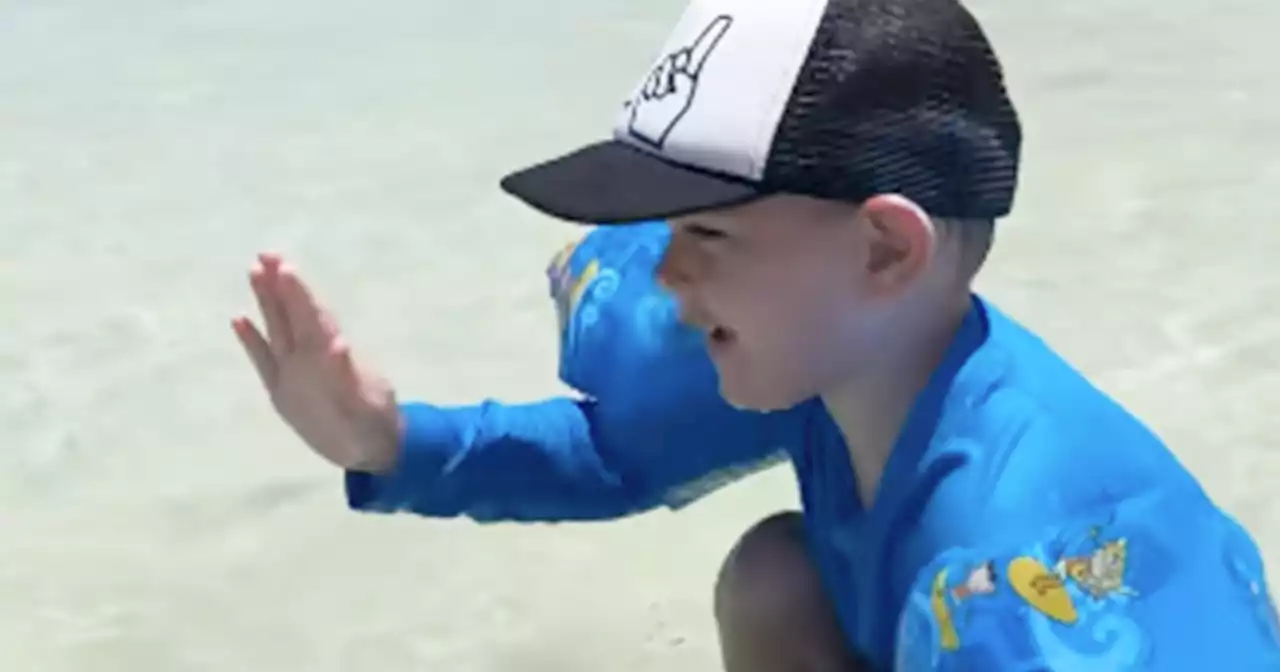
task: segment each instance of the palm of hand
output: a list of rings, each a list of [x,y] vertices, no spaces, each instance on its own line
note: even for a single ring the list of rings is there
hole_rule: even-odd
[[[276,255],[262,255],[250,275],[250,284],[257,299],[266,329],[265,337],[248,318],[240,317],[232,325],[262,382],[277,413],[312,450],[341,468],[368,471],[390,470],[398,455],[401,428],[395,394],[387,380],[356,363],[333,318],[320,306],[297,274]]]

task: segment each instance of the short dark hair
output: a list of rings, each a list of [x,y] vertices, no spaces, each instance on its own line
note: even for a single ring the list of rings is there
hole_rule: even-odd
[[[969,278],[976,274],[986,261],[993,244],[995,232],[995,219],[973,219],[939,218],[934,220],[935,227],[942,236],[953,238],[959,246],[963,271]]]

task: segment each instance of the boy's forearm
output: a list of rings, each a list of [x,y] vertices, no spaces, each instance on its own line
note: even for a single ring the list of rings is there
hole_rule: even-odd
[[[468,516],[479,521],[532,520],[546,521],[619,517],[643,507],[644,494],[611,470],[595,447],[590,424],[591,402],[561,397],[528,404],[506,405],[490,400],[474,406],[440,407],[418,403],[402,404],[403,440],[394,469],[380,475],[361,472],[347,472],[346,485],[349,505],[356,510],[384,512],[404,511],[434,517]]]

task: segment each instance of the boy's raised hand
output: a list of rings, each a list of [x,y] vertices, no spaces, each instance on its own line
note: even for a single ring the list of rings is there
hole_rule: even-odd
[[[290,265],[274,254],[261,254],[250,273],[250,284],[257,300],[266,332],[265,337],[249,317],[242,316],[233,320],[232,327],[259,376],[277,413],[315,452],[341,468],[360,471],[383,472],[393,469],[398,457],[401,432],[400,418],[394,391],[387,380],[356,362],[334,319],[318,302]]]

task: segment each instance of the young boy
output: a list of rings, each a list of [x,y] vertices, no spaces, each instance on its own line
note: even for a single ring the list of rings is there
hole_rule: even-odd
[[[269,332],[264,340],[245,319],[235,324],[280,413],[315,450],[348,470],[353,506],[515,520],[608,517],[686,498],[668,496],[676,484],[786,447],[799,477],[805,517],[775,516],[747,533],[727,561],[715,596],[727,670],[854,669],[852,648],[870,669],[1204,669],[1269,669],[1277,663],[1276,627],[1256,548],[1246,533],[1218,511],[1160,441],[1029,333],[968,289],[990,243],[992,223],[1012,205],[1021,133],[994,55],[973,18],[952,0],[693,0],[655,67],[621,115],[614,139],[508,177],[503,187],[541,210],[568,220],[624,223],[670,217],[671,236],[657,274],[677,296],[684,321],[702,328],[724,398],[738,407],[776,413],[740,415],[704,402],[683,410],[656,398],[625,410],[605,411],[629,386],[663,385],[659,369],[633,368],[610,389],[600,368],[581,374],[598,382],[595,401],[447,410],[418,405],[397,408],[388,385],[357,366],[337,332],[292,271],[270,256],[252,276]],[[671,477],[649,464],[671,460],[690,435],[702,437],[707,454],[734,449]],[[671,429],[667,440],[648,451],[617,448],[649,418]],[[611,269],[600,263],[582,269],[589,280]],[[738,432],[718,437],[705,430],[722,423]],[[638,354],[666,352],[634,338]],[[569,319],[598,325],[582,306]],[[1191,622],[1187,614],[1212,614],[1212,624]]]

